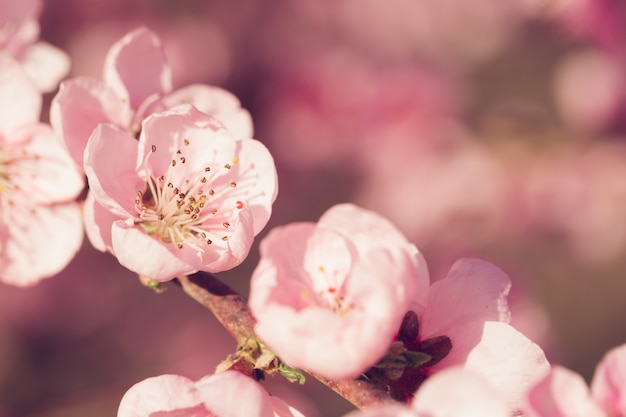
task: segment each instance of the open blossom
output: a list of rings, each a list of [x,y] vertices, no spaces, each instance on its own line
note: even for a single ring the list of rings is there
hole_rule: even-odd
[[[7,55],[0,55],[0,281],[20,286],[31,285],[62,270],[76,254],[82,243],[83,231],[78,204],[74,201],[84,186],[82,175],[75,169],[69,156],[55,138],[49,126],[38,122],[41,105],[41,95],[18,63]]]
[[[65,52],[43,41],[38,41],[40,30],[38,19],[42,6],[42,0],[0,0],[0,53],[9,55],[18,61],[40,91],[45,92],[53,91],[57,86],[60,80],[69,73],[70,63],[69,58]]]
[[[83,167],[83,153],[90,135],[99,123],[108,123],[118,126],[134,136],[138,133],[143,119],[152,113],[162,111],[183,103],[192,104],[202,111],[216,117],[223,123],[239,138],[252,138],[252,122],[249,113],[241,108],[238,98],[221,88],[204,85],[192,85],[173,91],[171,70],[165,56],[159,39],[152,31],[142,27],[129,33],[113,45],[106,56],[103,73],[103,81],[85,77],[78,77],[63,82],[51,105],[50,116],[51,123],[59,138],[63,141],[79,167]]]
[[[441,372],[428,379],[417,392],[410,406],[398,404],[389,404],[377,406],[363,412],[357,411],[349,413],[343,417],[479,417],[510,417],[506,403],[496,390],[492,387],[477,373],[463,369],[458,366]]]
[[[178,375],[164,375],[148,378],[136,384],[128,390],[120,402],[117,417],[144,417],[148,416],[195,417],[304,417],[301,413],[278,398],[269,395],[265,389],[258,383],[250,378],[236,371],[226,371],[208,377],[197,382]]]
[[[549,365],[542,350],[522,334],[508,324],[510,315],[506,299],[510,286],[510,280],[501,270],[486,262],[476,259],[461,259],[454,264],[446,278],[435,282],[430,286],[425,306],[421,301],[413,303],[410,309],[423,312],[417,314],[417,318],[408,326],[405,319],[398,337],[408,350],[429,353],[433,359],[420,367],[407,367],[400,378],[389,383],[391,395],[400,400],[410,398],[420,385],[432,375],[454,366],[461,366],[478,374],[505,400],[510,410],[521,410],[526,390],[549,370]]]
[[[591,383],[591,390],[581,376],[565,368],[558,366],[554,366],[550,373],[529,390],[527,416],[532,417],[626,417],[626,345],[622,345],[609,351],[598,365]]]
[[[283,361],[293,367],[309,370],[334,379],[354,378],[376,363],[386,353],[411,298],[421,298],[420,293],[428,284],[428,277],[421,255],[388,220],[374,213],[349,204],[342,204],[330,208],[317,223],[295,223],[273,229],[260,245],[261,259],[251,278],[249,306],[257,322],[255,332]]]
[[[217,272],[232,268],[242,262],[247,255],[254,238],[267,223],[277,192],[277,175],[271,155],[261,143],[253,139],[238,139],[216,119],[199,111],[191,105],[181,105],[167,111],[154,114],[143,120],[139,141],[125,131],[111,124],[100,124],[90,138],[85,153],[85,169],[92,195],[86,202],[86,222],[89,236],[99,249],[111,251],[125,267],[150,279],[165,281],[180,275],[200,271]]]

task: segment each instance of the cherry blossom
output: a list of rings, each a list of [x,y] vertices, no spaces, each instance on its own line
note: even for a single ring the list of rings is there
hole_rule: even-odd
[[[510,414],[505,403],[497,391],[491,386],[477,373],[463,369],[459,367],[454,367],[443,371],[428,379],[415,394],[412,404],[408,406],[397,404],[388,404],[374,407],[363,412],[357,411],[349,413],[343,417],[447,417],[451,416],[460,417],[508,417]]]
[[[349,204],[335,205],[325,212],[317,224],[305,222],[274,228],[260,244],[261,259],[251,278],[249,306],[257,321],[255,330],[259,337],[289,365],[318,373],[333,379],[354,378],[378,361],[388,348],[411,299],[422,300],[428,277],[422,256],[389,221],[377,214]]]
[[[554,366],[551,372],[529,390],[527,400],[527,414],[531,417],[622,417],[626,415],[626,345],[622,345],[608,351],[596,368],[591,384],[591,388],[589,388],[582,377],[573,371],[560,366]]]
[[[46,42],[38,41],[40,30],[38,19],[42,6],[42,0],[23,0],[19,1],[7,0],[0,0],[0,53],[9,55],[18,61],[40,91],[45,92],[54,91],[61,79],[69,73],[70,63],[69,58],[65,52]]]
[[[239,138],[252,138],[252,122],[249,113],[240,107],[238,99],[230,93],[218,87],[203,85],[191,85],[172,92],[172,75],[160,41],[156,34],[145,27],[141,27],[129,33],[113,45],[106,56],[103,73],[103,81],[87,77],[78,77],[63,82],[51,105],[50,114],[51,123],[56,133],[66,146],[79,167],[83,167],[83,153],[89,137],[99,123],[108,123],[116,125],[134,136],[138,135],[143,119],[154,112],[166,110],[179,104],[189,103],[194,105],[200,110],[214,116],[224,123]]]
[[[429,290],[425,308],[417,304],[411,310],[424,310],[416,319],[404,319],[398,337],[407,350],[428,353],[433,359],[418,367],[407,367],[402,375],[389,383],[390,392],[396,399],[405,400],[410,398],[417,388],[430,376],[454,366],[461,366],[478,374],[493,387],[506,402],[510,410],[521,410],[526,389],[548,371],[549,365],[541,349],[522,334],[509,325],[510,315],[506,299],[510,286],[510,280],[501,270],[485,261],[474,259],[461,259],[453,265],[447,277],[433,283]]]
[[[304,417],[301,413],[278,398],[269,395],[265,389],[258,383],[250,378],[236,371],[227,371],[215,374],[196,382],[182,376],[169,374],[148,378],[136,384],[128,390],[120,402],[117,417],[175,416],[182,417]]]
[[[41,95],[17,61],[5,55],[0,55],[0,281],[19,286],[31,285],[62,270],[76,254],[82,243],[83,231],[79,208],[75,200],[84,185],[82,176],[74,168],[69,156],[55,138],[50,126],[38,122],[41,105]]]
[[[191,105],[181,105],[167,111],[154,114],[143,120],[139,141],[113,124],[100,124],[90,138],[85,153],[85,170],[93,196],[85,204],[98,203],[86,209],[88,233],[97,248],[110,250],[127,269],[154,280],[165,281],[180,275],[201,271],[217,272],[232,268],[242,262],[247,255],[254,238],[267,223],[277,192],[277,179],[272,157],[261,143],[252,139],[238,139],[216,119],[199,111]]]

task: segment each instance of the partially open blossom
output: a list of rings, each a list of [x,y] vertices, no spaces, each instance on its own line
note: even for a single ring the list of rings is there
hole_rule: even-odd
[[[275,228],[260,244],[261,259],[251,278],[250,308],[257,321],[255,332],[283,361],[293,367],[309,370],[334,379],[354,378],[376,363],[387,350],[411,299],[422,299],[421,293],[429,283],[424,262],[420,254],[389,221],[374,213],[349,204],[332,206],[317,223],[297,223]]]
[[[551,372],[529,390],[527,400],[527,416],[535,417],[626,417],[626,344],[612,349],[608,352],[597,366],[592,380],[590,389],[580,375],[561,366],[554,366]]]
[[[148,378],[136,384],[128,390],[120,402],[117,417],[145,417],[149,416],[180,417],[303,417],[301,413],[276,397],[270,396],[266,390],[258,383],[250,378],[236,371],[226,371],[208,377],[197,382],[181,376],[169,374]]]
[[[60,80],[69,73],[70,63],[69,58],[66,53],[46,42],[38,41],[40,29],[38,19],[42,6],[42,0],[0,0],[0,53],[9,55],[18,61],[40,91],[45,92],[53,91],[57,86]]]
[[[428,379],[415,394],[412,404],[408,406],[397,404],[390,404],[378,406],[362,412],[357,411],[349,413],[343,417],[475,417],[507,417],[511,415],[504,400],[494,388],[488,384],[486,380],[476,373],[471,371],[456,367],[441,372]]]
[[[203,85],[191,85],[172,92],[172,74],[158,37],[152,31],[142,27],[129,33],[112,46],[106,57],[103,73],[103,81],[85,77],[78,77],[63,82],[51,105],[50,116],[51,123],[58,136],[65,144],[78,166],[83,167],[83,153],[89,137],[99,123],[108,123],[118,126],[134,136],[139,132],[143,119],[154,112],[166,110],[179,104],[189,103],[194,105],[200,110],[216,117],[226,125],[239,138],[248,138],[252,136],[252,124],[250,114],[240,107],[238,99],[230,93],[220,88]]]
[[[69,156],[55,138],[49,126],[38,122],[41,105],[41,95],[18,63],[7,55],[0,55],[0,281],[20,286],[31,285],[62,270],[76,254],[82,243],[83,231],[78,204],[74,201],[84,186],[82,175],[75,169]]]
[[[85,170],[93,196],[85,202],[93,205],[86,209],[88,233],[97,242],[96,247],[111,251],[123,266],[150,279],[165,281],[180,275],[200,271],[217,272],[232,268],[242,262],[247,255],[254,238],[267,223],[277,192],[277,177],[272,157],[261,143],[253,139],[237,139],[221,122],[189,105],[182,105],[165,112],[153,114],[143,121],[139,140],[113,124],[100,124],[90,138],[85,153]]]
[[[550,369],[542,349],[509,325],[510,315],[506,299],[510,286],[509,278],[499,269],[487,262],[476,259],[461,259],[453,265],[447,277],[431,284],[425,308],[413,325],[412,331],[400,328],[399,338],[408,350],[426,352],[432,356],[431,361],[419,367],[407,367],[401,377],[390,383],[391,394],[398,399],[410,398],[417,388],[429,377],[447,368],[459,366],[477,373],[498,392],[511,410],[521,409],[526,390]],[[411,309],[418,310],[422,308],[418,305]]]

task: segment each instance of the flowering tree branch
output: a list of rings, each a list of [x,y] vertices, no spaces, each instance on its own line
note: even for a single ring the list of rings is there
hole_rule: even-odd
[[[214,315],[239,343],[247,339],[256,338],[253,328],[255,322],[248,308],[246,299],[211,274],[202,272],[189,276],[179,276],[177,281],[185,293],[212,312]],[[307,372],[360,409],[365,409],[378,404],[395,401],[385,391],[366,381],[360,380],[346,380],[340,381],[332,380],[311,372]]]

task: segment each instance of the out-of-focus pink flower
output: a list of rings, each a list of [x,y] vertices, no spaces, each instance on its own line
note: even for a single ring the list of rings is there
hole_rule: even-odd
[[[180,105],[168,111],[153,114],[143,121],[139,141],[120,128],[111,124],[100,124],[90,138],[85,153],[85,169],[93,197],[87,200],[86,219],[88,234],[98,249],[106,249],[114,254],[123,266],[153,280],[166,281],[179,275],[203,271],[216,272],[232,268],[244,260],[256,235],[262,230],[270,216],[272,204],[277,194],[277,176],[272,157],[261,143],[252,139],[239,139],[216,119],[199,111],[191,105]]]
[[[591,385],[592,396],[596,401],[610,416],[621,417],[626,416],[626,344],[617,347],[610,350],[601,361],[596,369]]]
[[[20,63],[40,91],[45,92],[53,91],[57,86],[60,80],[68,74],[70,66],[69,58],[65,52],[45,42],[38,41],[40,28],[38,22],[38,17],[41,11],[42,0],[23,0],[19,1],[7,0],[0,0],[0,53],[10,55]]]
[[[557,68],[554,86],[554,93],[555,101],[562,119],[571,128],[580,131],[584,134],[595,133],[620,122],[623,115],[623,109],[626,104],[626,74],[620,60],[598,50],[589,50],[569,54],[562,60]]]
[[[349,204],[333,206],[321,217],[318,223],[296,223],[276,228],[260,243],[261,259],[251,278],[250,308],[257,321],[255,332],[285,362],[291,366],[315,372],[334,379],[354,378],[376,363],[388,349],[411,299],[417,299],[425,303],[424,292],[428,284],[428,275],[421,255],[388,220],[374,213]]]
[[[392,390],[398,390],[398,397],[403,398],[412,394],[427,377],[453,366],[459,366],[477,373],[496,389],[511,411],[521,409],[526,389],[548,371],[549,365],[542,350],[509,324],[510,315],[506,299],[510,286],[509,278],[499,269],[487,262],[475,259],[461,259],[454,264],[446,278],[435,282],[431,285],[425,309],[420,314],[412,332],[399,332],[399,338],[409,350],[429,353],[434,359],[420,367],[406,368],[403,375],[392,383]],[[450,344],[446,345],[444,337],[449,339]]]
[[[226,371],[208,377],[197,382],[181,376],[169,374],[148,378],[136,384],[128,390],[122,399],[118,410],[117,417],[144,417],[148,416],[181,417],[304,417],[301,413],[278,398],[269,395],[265,389],[258,383],[250,378],[236,371]]]
[[[42,96],[17,61],[5,55],[0,55],[0,281],[20,286],[31,285],[62,270],[76,254],[82,242],[83,233],[79,207],[74,201],[84,186],[82,175],[74,169],[71,159],[55,138],[50,126],[38,123]]]
[[[239,138],[252,138],[252,122],[249,113],[240,107],[238,99],[228,92],[220,88],[203,85],[191,85],[179,90],[172,92],[172,74],[159,39],[154,33],[146,28],[140,28],[129,33],[111,47],[106,57],[102,81],[86,77],[79,77],[63,82],[51,105],[50,116],[51,123],[56,133],[64,142],[78,166],[83,166],[83,153],[88,139],[99,123],[111,123],[125,130],[134,136],[139,132],[142,120],[152,113],[168,109],[176,105],[187,103],[195,105],[198,109],[219,119]]]
[[[550,373],[529,390],[528,395],[527,414],[531,417],[626,417],[626,345],[622,345],[609,351],[598,365],[592,381],[590,390],[581,376],[565,368],[558,366],[554,366]]]
[[[452,416],[461,417],[507,417],[511,415],[504,400],[494,388],[488,384],[486,380],[476,373],[460,368],[451,368],[438,373],[426,381],[416,393],[410,406],[396,404],[375,407],[363,412],[358,411],[349,413],[343,417],[448,417]]]

